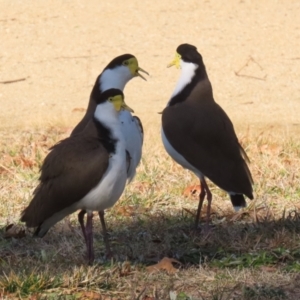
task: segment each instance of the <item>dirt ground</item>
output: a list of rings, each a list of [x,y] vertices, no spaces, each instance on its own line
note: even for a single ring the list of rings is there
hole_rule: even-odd
[[[197,0],[161,1],[156,0],[108,1],[60,1],[56,0],[40,1],[22,1],[0,0],[0,35],[1,39],[0,54],[0,130],[26,128],[33,126],[61,125],[72,128],[83,114],[87,104],[90,92],[96,77],[110,60],[116,56],[125,53],[131,53],[137,56],[141,66],[151,74],[146,83],[138,78],[131,81],[127,86],[125,92],[127,101],[141,118],[147,131],[151,127],[155,132],[159,132],[160,116],[156,113],[163,109],[173,89],[179,73],[175,68],[167,69],[166,66],[173,57],[177,46],[182,43],[186,42],[196,45],[203,56],[214,90],[215,99],[227,112],[237,127],[271,130],[279,128],[288,135],[299,131],[300,125],[300,51],[300,2],[289,0],[284,1],[264,0],[201,1]],[[23,78],[23,81],[8,83],[4,82]]]

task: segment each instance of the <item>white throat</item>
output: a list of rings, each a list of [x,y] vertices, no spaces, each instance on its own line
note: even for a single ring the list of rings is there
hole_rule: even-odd
[[[95,111],[94,115],[97,120],[110,129],[111,129],[114,137],[118,137],[119,134],[121,129],[120,128],[120,123],[118,117],[118,113],[115,109],[112,103],[108,102],[103,102],[105,103],[98,104]]]
[[[197,64],[185,62],[181,60],[180,62],[181,68],[181,73],[179,79],[173,92],[171,98],[172,98],[182,91],[185,86],[190,83],[192,79],[195,74],[196,70],[198,67],[198,65]],[[170,100],[168,103],[169,104]]]
[[[124,90],[125,86],[129,80],[130,80],[134,77],[131,73],[128,67],[124,66],[119,66],[112,69],[106,69],[101,75],[99,79],[99,84],[101,91],[102,92],[111,88],[114,88],[119,89],[122,91]]]

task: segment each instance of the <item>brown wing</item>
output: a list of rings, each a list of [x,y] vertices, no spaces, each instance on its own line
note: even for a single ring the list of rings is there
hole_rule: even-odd
[[[94,111],[87,111],[80,122],[78,123],[72,131],[70,135],[70,136],[74,136],[74,135],[78,134],[83,131],[85,127],[88,123],[91,118],[92,118],[95,110],[94,108]]]
[[[39,225],[54,214],[70,206],[78,201],[82,198],[94,187],[99,183],[108,166],[108,153],[102,145],[101,141],[95,137],[90,136],[86,136],[81,133],[63,140],[52,148],[50,152],[45,159],[41,169],[40,183],[34,192],[34,196],[28,207],[23,211],[21,221],[26,222],[27,227],[35,227]]]
[[[190,102],[186,102],[165,108],[162,119],[163,126],[165,135],[173,147],[190,163],[221,188],[227,191],[245,194],[245,195],[252,199],[252,180],[250,172],[246,163],[242,156],[244,151],[238,142],[232,123],[222,108],[213,101],[197,106]]]

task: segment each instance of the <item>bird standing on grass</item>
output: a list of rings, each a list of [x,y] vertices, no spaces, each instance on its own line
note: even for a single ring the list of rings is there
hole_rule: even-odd
[[[181,68],[181,74],[171,98],[162,114],[162,141],[167,152],[177,163],[190,170],[200,179],[201,191],[199,197],[199,203],[195,223],[196,227],[198,226],[202,205],[206,194],[208,203],[206,225],[209,221],[212,195],[205,180],[206,176],[214,183],[229,194],[232,204],[236,210],[246,206],[244,195],[253,200],[252,188],[253,180],[247,164],[248,159],[245,152],[239,143],[232,123],[223,109],[214,101],[212,87],[208,77],[202,57],[195,46],[188,44],[178,46],[175,58],[169,65]]]
[[[41,168],[40,182],[28,207],[22,212],[21,221],[26,223],[26,227],[37,227],[34,235],[42,238],[53,225],[78,209],[82,210],[78,216],[87,247],[88,260],[91,265],[94,259],[92,222],[93,212],[98,210],[104,233],[104,237],[107,253],[111,253],[104,219],[104,210],[113,206],[120,197],[126,185],[127,177],[126,144],[121,128],[122,126],[118,116],[123,110],[134,111],[124,103],[123,92],[117,89],[109,89],[102,93],[98,90],[94,94],[93,100],[96,105],[93,117],[86,121],[86,126],[79,132],[61,141],[50,149],[50,153],[46,157]],[[87,221],[85,226],[83,216],[87,211]]]
[[[86,113],[82,119],[72,131],[71,136],[74,136],[82,131],[93,115],[97,106],[97,98],[99,93],[111,88],[114,88],[123,91],[127,82],[133,78],[138,76],[145,80],[147,80],[138,72],[143,72],[148,74],[146,71],[139,67],[136,57],[131,54],[124,54],[115,58],[108,64],[97,78],[91,93]],[[127,171],[127,182],[130,183],[136,174],[136,169],[141,160],[143,140],[143,128],[140,119],[136,116],[132,116],[131,112],[127,110],[120,110],[118,117],[121,124],[121,130],[125,140]],[[102,227],[105,226],[104,217],[104,210],[99,213],[100,220]],[[85,212],[84,209],[80,214],[81,218],[83,219]]]

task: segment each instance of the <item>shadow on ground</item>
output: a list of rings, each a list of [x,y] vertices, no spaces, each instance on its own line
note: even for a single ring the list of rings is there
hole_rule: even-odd
[[[300,214],[296,211],[284,212],[281,218],[274,220],[269,211],[255,216],[255,223],[250,213],[246,212],[238,214],[229,213],[222,216],[214,215],[210,232],[203,233],[202,226],[196,231],[193,226],[193,217],[185,211],[180,211],[133,214],[129,216],[117,215],[113,210],[106,216],[114,256],[113,260],[106,260],[99,221],[94,217],[94,243],[96,260],[93,267],[86,266],[84,241],[75,216],[62,222],[56,226],[42,239],[31,237],[29,233],[22,239],[4,239],[4,227],[0,232],[0,261],[2,285],[6,278],[17,278],[21,281],[35,274],[43,274],[54,284],[53,278],[62,278],[58,286],[80,287],[91,288],[94,284],[101,289],[112,291],[116,289],[122,277],[137,280],[139,272],[141,278],[135,284],[142,287],[149,279],[146,266],[153,265],[164,257],[174,258],[181,263],[173,265],[178,268],[177,276],[194,276],[194,280],[205,273],[206,279],[210,271],[215,283],[231,281],[230,288],[218,286],[209,291],[221,291],[222,297],[214,298],[212,294],[204,296],[200,292],[202,283],[198,281],[198,291],[201,298],[181,298],[185,299],[248,299],[294,299],[294,293],[300,293],[295,287],[299,281],[300,261]],[[161,272],[164,279],[155,278],[149,285],[162,284],[164,292],[169,293],[174,283],[174,275]],[[235,272],[241,270],[261,276],[260,280],[247,283],[240,278],[231,278]],[[128,267],[126,273],[123,269],[125,261]],[[281,283],[276,279],[275,273],[281,278]],[[232,297],[238,291],[240,296]],[[156,299],[170,299],[165,296]],[[136,287],[130,287],[136,291]]]

